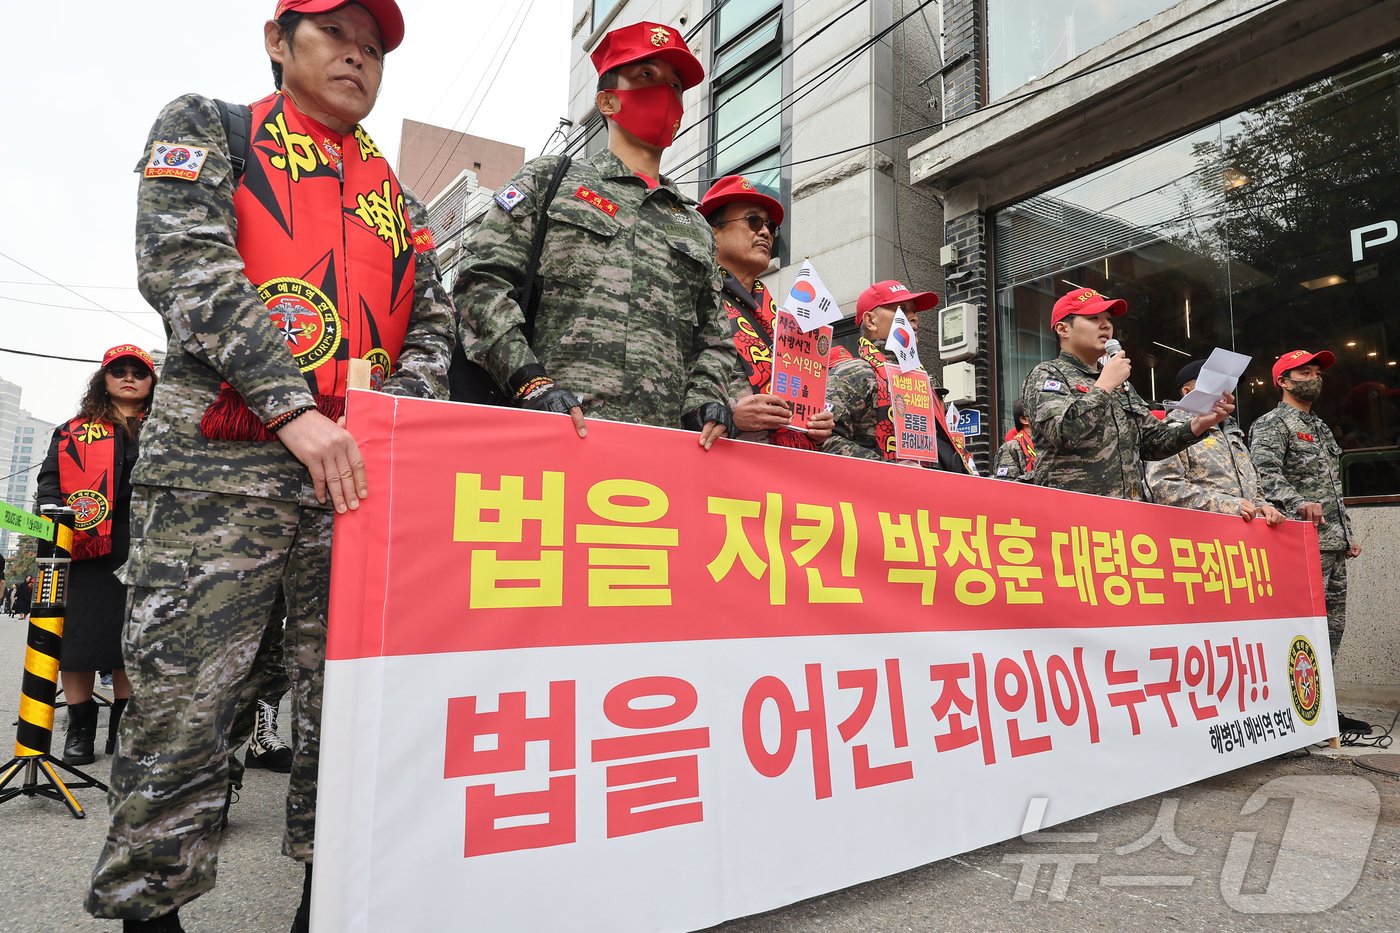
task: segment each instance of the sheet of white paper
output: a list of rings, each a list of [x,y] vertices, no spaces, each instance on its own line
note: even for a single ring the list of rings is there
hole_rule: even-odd
[[[1212,393],[1203,391],[1199,389],[1194,389],[1188,393],[1177,403],[1167,403],[1167,407],[1181,409],[1197,415],[1207,414],[1212,410],[1215,403],[1221,397],[1220,393]]]
[[[1237,379],[1243,375],[1252,360],[1251,356],[1215,347],[1203,368],[1204,370],[1231,375]]]
[[[1197,378],[1195,387],[1178,403],[1167,403],[1167,408],[1177,408],[1199,415],[1208,414],[1223,395],[1236,389],[1239,380],[1252,360],[1250,356],[1216,347],[1204,364]]]

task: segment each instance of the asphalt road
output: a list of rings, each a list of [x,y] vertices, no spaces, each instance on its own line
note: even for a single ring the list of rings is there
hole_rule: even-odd
[[[1043,838],[1010,841],[776,911],[714,927],[724,933],[986,930],[1048,931],[1199,930],[1399,930],[1400,780],[1359,768],[1352,759],[1305,755],[1269,761],[1055,827]],[[0,930],[27,933],[119,932],[119,922],[92,920],[80,906],[106,827],[105,795],[92,789],[75,792],[89,817],[75,821],[59,802],[23,797],[0,805]],[[300,893],[301,867],[279,854],[286,776],[250,770],[222,851],[217,889],[182,910],[182,923],[193,933],[285,933]],[[0,614],[0,729],[8,729],[17,711],[25,626]],[[1347,712],[1389,722],[1392,712],[1350,704]],[[110,760],[101,755],[90,771],[104,780]],[[467,916],[450,929],[478,931]],[[11,738],[0,734],[0,748],[8,753]]]

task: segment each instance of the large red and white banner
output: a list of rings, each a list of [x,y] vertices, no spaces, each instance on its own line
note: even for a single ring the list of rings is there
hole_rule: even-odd
[[[688,930],[779,906],[1019,835],[1031,798],[1048,798],[1046,826],[1251,763],[1334,735],[1336,720],[1315,534],[1311,525],[1264,523],[726,440],[703,452],[692,433],[599,422],[580,440],[565,417],[354,392],[348,420],[369,465],[370,494],[358,512],[337,517],[321,757],[313,926],[316,931],[563,930]]]

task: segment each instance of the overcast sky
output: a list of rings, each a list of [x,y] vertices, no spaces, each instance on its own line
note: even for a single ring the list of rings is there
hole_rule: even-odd
[[[82,0],[65,5],[9,4],[7,11],[12,40],[4,57],[6,97],[0,108],[5,142],[0,147],[0,220],[0,348],[98,360],[107,347],[130,340],[148,348],[164,348],[160,320],[136,293],[132,235],[137,175],[149,127],[165,102],[190,91],[235,102],[252,102],[273,90],[262,40],[262,26],[275,0],[248,0],[186,7]],[[403,118],[433,123],[525,147],[528,158],[537,155],[566,109],[571,0],[525,0],[519,4],[451,3],[434,0],[398,0],[406,19],[406,41],[388,57],[381,97],[365,125],[386,155],[396,164]],[[0,352],[0,377],[23,386],[22,406],[51,423],[71,418],[85,381],[97,364],[51,361]],[[508,57],[498,55],[517,34]]]

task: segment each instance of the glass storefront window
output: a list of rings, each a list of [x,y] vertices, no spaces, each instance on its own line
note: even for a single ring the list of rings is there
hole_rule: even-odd
[[[1344,488],[1348,496],[1400,495],[1400,301],[1400,148],[1400,53],[1389,53],[1363,66],[1338,74],[997,212],[995,219],[996,314],[1002,425],[1010,424],[1010,407],[1031,367],[1058,352],[1047,322],[1054,300],[1072,287],[1087,286],[1129,301],[1129,313],[1116,321],[1118,336],[1134,362],[1133,385],[1150,402],[1174,399],[1174,375],[1181,365],[1221,346],[1255,358],[1238,393],[1238,416],[1245,427],[1281,399],[1269,373],[1274,360],[1289,349],[1330,349],[1338,356],[1315,410],[1332,426],[1344,451]]]
[[[989,100],[996,100],[1029,81],[1043,76],[1088,50],[1174,5],[1177,0],[988,0],[988,42]]]

